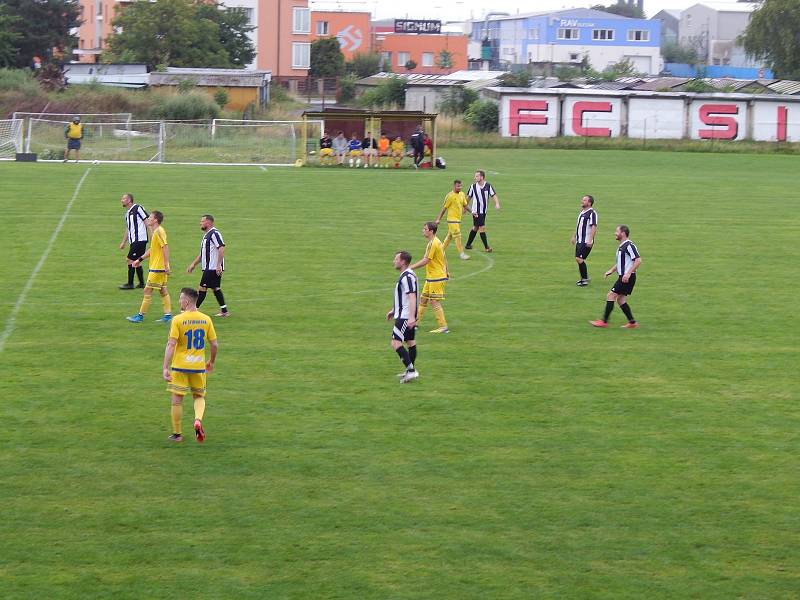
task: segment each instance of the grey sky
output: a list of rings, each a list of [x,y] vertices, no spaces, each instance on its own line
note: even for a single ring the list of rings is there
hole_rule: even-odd
[[[312,9],[329,10],[363,11],[372,12],[375,18],[407,18],[453,20],[463,20],[471,17],[478,19],[485,15],[488,5],[494,11],[503,11],[513,14],[519,12],[533,12],[545,10],[556,10],[579,7],[586,7],[600,3],[608,5],[616,0],[597,1],[541,0],[530,0],[526,2],[503,0],[441,0],[404,0],[400,2],[393,0],[313,0],[309,3]],[[677,9],[681,10],[698,3],[698,0],[644,0],[644,8],[648,18],[663,9]]]

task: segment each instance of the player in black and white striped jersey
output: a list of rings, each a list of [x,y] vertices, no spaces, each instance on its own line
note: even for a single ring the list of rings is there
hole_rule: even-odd
[[[393,264],[395,269],[402,272],[395,286],[393,308],[385,314],[388,321],[394,319],[391,337],[391,345],[405,366],[405,371],[399,375],[401,383],[406,383],[415,379],[419,376],[414,364],[417,354],[415,335],[417,320],[418,299],[419,291],[417,278],[413,270],[409,268],[412,258],[411,254],[406,251],[401,251],[395,254]]]
[[[221,287],[221,280],[224,269],[224,259],[225,245],[222,235],[214,225],[214,217],[209,214],[201,216],[200,227],[204,233],[201,243],[200,252],[187,269],[187,273],[191,273],[197,265],[201,263],[202,275],[198,290],[197,308],[201,306],[206,297],[208,288],[212,289],[220,307],[220,312],[215,315],[222,318],[230,315]]]
[[[121,203],[125,210],[125,231],[118,249],[123,250],[129,243],[129,250],[127,256],[127,283],[119,285],[119,289],[127,290],[134,289],[134,273],[136,273],[139,283],[137,288],[145,288],[143,266],[133,267],[133,262],[142,257],[146,250],[148,239],[147,229],[145,221],[149,215],[142,206],[134,203],[133,194],[127,193],[121,197]]]
[[[467,195],[471,202],[470,207],[473,217],[473,225],[468,238],[466,249],[471,249],[476,234],[479,233],[486,252],[492,252],[492,248],[489,246],[485,230],[485,221],[489,200],[493,199],[497,210],[500,209],[499,199],[492,185],[485,180],[485,172],[481,170],[477,170],[474,176],[474,182],[469,189]]]
[[[589,284],[588,270],[585,262],[591,252],[598,223],[597,214],[593,208],[594,198],[590,195],[584,195],[581,200],[581,210],[577,219],[576,230],[572,237],[571,243],[575,246],[575,259],[578,265],[580,275],[580,279],[575,283],[579,286],[585,286]]]
[[[631,310],[627,302],[627,298],[633,291],[636,281],[636,272],[642,261],[637,248],[633,242],[629,240],[630,229],[625,225],[619,225],[615,231],[615,239],[620,242],[616,255],[616,264],[604,273],[604,277],[607,277],[616,271],[618,277],[608,294],[603,319],[590,321],[591,326],[603,328],[608,327],[608,321],[614,306],[615,300],[629,321],[622,328],[633,329],[638,328],[639,324],[634,318]]]

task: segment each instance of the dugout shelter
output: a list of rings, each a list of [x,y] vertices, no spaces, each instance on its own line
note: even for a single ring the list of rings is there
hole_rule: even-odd
[[[437,135],[436,122],[437,114],[420,111],[390,110],[377,111],[346,108],[327,108],[320,111],[307,111],[302,114],[303,121],[322,121],[322,128],[333,138],[340,129],[348,139],[354,131],[361,140],[368,130],[377,139],[384,131],[390,139],[400,136],[407,145],[417,126],[422,126],[432,141],[432,161],[437,155]],[[311,151],[318,151],[319,140],[307,138],[303,140],[306,151],[302,163],[306,164]],[[304,136],[309,131],[309,127],[303,127]]]

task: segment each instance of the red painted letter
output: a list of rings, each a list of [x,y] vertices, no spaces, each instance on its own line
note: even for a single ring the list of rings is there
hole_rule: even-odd
[[[547,115],[528,114],[531,112],[547,112],[549,103],[545,101],[518,100],[510,100],[509,105],[510,116],[509,119],[509,135],[518,137],[520,125],[545,125],[549,122]]]
[[[583,120],[584,113],[594,112],[595,113],[609,113],[613,112],[613,105],[609,102],[598,102],[583,101],[574,103],[572,114],[572,123],[573,131],[576,135],[588,137],[611,137],[611,131],[609,128],[595,127],[583,127]]]
[[[777,141],[782,142],[787,141],[787,130],[788,114],[788,110],[786,106],[780,105],[782,106],[778,106],[777,123],[777,130],[776,137]]]
[[[738,133],[738,124],[735,118],[713,116],[720,114],[739,115],[739,110],[736,105],[726,104],[703,104],[699,110],[699,118],[702,123],[712,126],[724,126],[724,129],[699,129],[698,134],[701,139],[713,139],[736,140]]]

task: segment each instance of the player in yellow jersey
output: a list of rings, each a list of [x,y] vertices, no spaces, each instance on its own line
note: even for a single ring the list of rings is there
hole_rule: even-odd
[[[212,372],[218,351],[217,335],[211,318],[197,309],[198,292],[191,288],[183,288],[180,293],[179,301],[182,312],[172,319],[163,362],[163,379],[168,382],[167,389],[171,394],[172,433],[168,439],[175,442],[183,441],[181,423],[183,408],[183,397],[190,392],[194,400],[194,428],[197,441],[202,443],[206,437],[202,423],[205,409],[206,375]],[[210,347],[210,356],[206,362],[205,347]]]
[[[391,149],[391,155],[394,161],[395,168],[399,167],[405,153],[405,144],[400,136],[398,136],[390,143]]]
[[[421,322],[426,307],[430,302],[439,327],[429,333],[449,333],[449,331],[441,302],[445,299],[445,285],[449,278],[447,263],[443,245],[436,235],[438,225],[434,222],[426,222],[423,227],[422,233],[428,241],[424,257],[409,267],[413,270],[426,266],[425,281],[421,296],[417,322]]]
[[[129,322],[142,323],[151,303],[153,290],[159,290],[165,315],[157,321],[168,323],[171,319],[171,303],[167,287],[168,276],[170,272],[169,253],[167,242],[167,235],[162,225],[164,217],[160,211],[153,210],[145,221],[151,232],[151,244],[149,249],[138,259],[131,264],[136,269],[145,258],[149,258],[149,271],[144,291],[144,295],[140,310],[136,315],[126,318]]]
[[[454,240],[459,253],[459,257],[463,260],[470,260],[469,256],[465,254],[462,243],[460,226],[463,213],[468,212],[467,207],[467,198],[462,190],[462,181],[455,179],[453,185],[453,190],[446,195],[443,206],[435,222],[438,226],[446,211],[447,213],[448,232],[442,243],[445,250],[447,248],[451,240]]]
[[[67,147],[64,156],[63,162],[67,162],[69,158],[69,154],[71,150],[75,150],[75,162],[79,162],[81,143],[82,138],[83,140],[83,126],[80,121],[80,117],[75,116],[72,121],[65,128],[65,137],[67,140]]]

